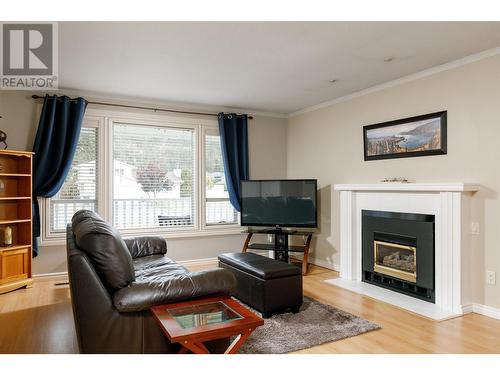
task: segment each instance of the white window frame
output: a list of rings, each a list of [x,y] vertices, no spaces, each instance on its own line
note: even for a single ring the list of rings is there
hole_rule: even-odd
[[[83,126],[98,128],[97,203],[97,212],[109,223],[113,222],[113,139],[113,130],[114,124],[125,124],[188,129],[193,130],[194,138],[194,205],[194,222],[192,227],[180,227],[174,228],[162,227],[123,229],[119,231],[125,236],[152,235],[159,235],[168,238],[199,237],[216,235],[237,234],[241,233],[240,218],[238,214],[238,222],[234,224],[224,224],[206,225],[205,220],[205,135],[218,133],[217,119],[145,112],[133,112],[108,109],[88,108],[84,117]],[[65,233],[58,233],[50,232],[50,199],[40,198],[41,232],[41,246],[61,245],[65,243]]]
[[[82,126],[85,127],[97,129],[97,159],[96,172],[97,170],[96,181],[97,188],[96,190],[97,212],[102,215],[103,214],[102,209],[105,197],[105,187],[103,177],[106,168],[105,161],[103,157],[105,144],[105,119],[106,118],[89,114],[90,115],[85,115]],[[41,222],[41,236],[40,238],[42,246],[59,245],[61,244],[61,239],[65,239],[65,232],[51,232],[50,227],[51,220],[50,215],[50,198],[39,198],[39,202]]]
[[[128,235],[138,235],[146,232],[149,234],[166,234],[175,232],[184,233],[192,232],[198,230],[200,226],[198,211],[198,202],[197,198],[199,191],[199,184],[196,183],[199,177],[199,159],[198,155],[199,135],[199,124],[184,120],[179,121],[174,118],[165,118],[131,119],[128,117],[110,117],[108,120],[109,135],[109,140],[107,152],[108,167],[112,168],[113,158],[113,130],[115,124],[135,125],[157,127],[163,127],[185,129],[193,131],[194,150],[193,151],[194,167],[193,176],[194,200],[193,198],[194,205],[193,226],[187,227],[179,227],[173,228],[163,227],[141,228],[134,228],[120,229],[121,233]],[[108,181],[110,189],[110,195],[107,199],[109,214],[107,218],[109,223],[113,223],[113,203],[112,194],[114,187],[113,177],[115,173],[108,173]]]
[[[201,152],[200,158],[202,166],[201,170],[200,179],[200,189],[201,193],[200,195],[201,203],[200,201],[201,214],[200,223],[202,223],[201,231],[205,231],[222,230],[226,228],[234,228],[236,227],[241,229],[240,222],[240,215],[238,212],[238,218],[236,223],[232,224],[214,224],[206,225],[206,188],[205,184],[206,158],[205,135],[219,135],[220,137],[217,121],[214,121],[214,124],[208,125],[203,126],[200,136],[200,154]]]

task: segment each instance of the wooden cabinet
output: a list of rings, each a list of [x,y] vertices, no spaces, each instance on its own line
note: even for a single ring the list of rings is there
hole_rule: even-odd
[[[32,256],[32,153],[8,150],[0,150],[0,294],[24,287],[31,287],[32,279],[31,263]],[[11,241],[5,242],[5,231],[10,232]]]

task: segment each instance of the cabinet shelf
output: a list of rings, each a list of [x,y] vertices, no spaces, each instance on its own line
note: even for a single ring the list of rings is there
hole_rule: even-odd
[[[11,196],[9,197],[0,197],[0,201],[3,200],[29,200],[32,198],[28,196]]]
[[[27,223],[31,221],[30,219],[8,219],[4,220],[0,220],[0,225],[11,224],[23,223]]]
[[[31,175],[30,174],[18,173],[0,173],[0,177],[31,177]]]
[[[28,248],[32,246],[29,244],[14,244],[10,246],[0,246],[0,252],[3,251],[9,251],[21,249]]]

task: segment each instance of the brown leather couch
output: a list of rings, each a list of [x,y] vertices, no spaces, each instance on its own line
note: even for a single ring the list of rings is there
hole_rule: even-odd
[[[151,306],[215,294],[230,294],[235,289],[236,281],[231,273],[220,268],[198,272],[190,272],[166,256],[167,246],[165,239],[158,237],[139,237],[122,239],[121,234],[92,211],[82,210],[76,213],[67,229],[67,246],[68,268],[72,305],[80,353],[175,353],[181,348],[176,344],[171,344],[161,331],[149,310]],[[229,340],[219,340],[207,344],[213,352],[223,352]]]

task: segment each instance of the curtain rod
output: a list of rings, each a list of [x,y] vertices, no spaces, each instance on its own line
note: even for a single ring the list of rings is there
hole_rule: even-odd
[[[165,112],[196,115],[213,116],[217,117],[219,114],[199,112],[190,111],[186,111],[167,109],[152,107],[139,106],[122,104],[108,103],[104,102],[88,101],[89,104],[101,105],[108,106],[112,106],[124,108],[140,109],[147,110],[151,110],[155,112]],[[32,95],[32,98],[36,100],[40,99],[44,99],[44,96],[36,95]],[[254,116],[248,115],[248,119],[252,120]]]

